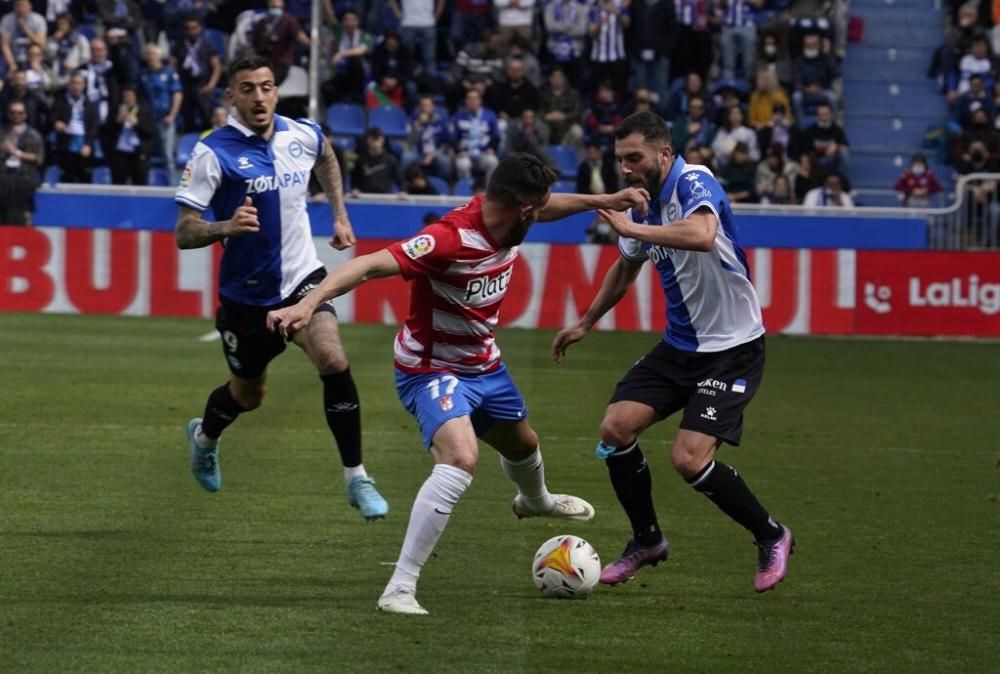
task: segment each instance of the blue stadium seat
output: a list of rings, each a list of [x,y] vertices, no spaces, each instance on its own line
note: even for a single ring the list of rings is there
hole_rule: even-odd
[[[427,175],[425,177],[428,183],[434,187],[440,195],[447,195],[451,193],[447,181],[442,178],[435,176]]]
[[[44,172],[43,182],[50,185],[55,185],[61,180],[61,168],[57,165],[51,165],[46,168]]]
[[[552,193],[572,193],[576,192],[576,184],[574,181],[561,179],[555,182],[552,188]]]
[[[852,81],[845,82],[844,89],[845,108],[849,114],[855,114],[911,117],[915,116],[924,117],[931,114],[940,114],[943,118],[947,113],[947,103],[932,82],[913,83],[909,82],[864,82]]]
[[[110,168],[106,166],[98,166],[93,169],[91,181],[92,184],[109,185],[112,183]]]
[[[343,103],[335,103],[328,107],[325,119],[326,127],[334,134],[340,136],[361,136],[365,130],[365,115],[364,110],[360,105]]]
[[[456,196],[473,196],[473,184],[470,178],[464,178],[457,181],[453,187],[452,194]]]
[[[572,148],[561,145],[549,145],[547,149],[548,156],[552,159],[561,178],[575,178],[578,170],[579,162],[576,152]]]
[[[353,151],[357,146],[356,139],[352,136],[334,136],[331,140],[332,145],[333,145],[345,152]]]
[[[147,180],[147,185],[152,186],[171,186],[171,183],[169,173],[166,169],[160,168],[151,168],[148,173]]]
[[[228,36],[224,33],[216,29],[209,28],[205,28],[203,32],[206,40],[217,51],[224,61],[225,61],[227,53],[227,44]]]
[[[178,140],[175,152],[175,165],[178,167],[184,167],[190,159],[191,154],[200,137],[200,133],[195,132],[183,134]]]
[[[376,107],[369,112],[368,123],[369,128],[374,127],[379,127],[388,139],[401,139],[407,136],[407,126],[408,120],[405,112],[398,107],[390,105]]]

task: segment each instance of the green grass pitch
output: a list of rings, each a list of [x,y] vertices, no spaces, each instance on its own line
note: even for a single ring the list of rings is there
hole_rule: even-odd
[[[761,597],[751,590],[756,555],[748,536],[672,473],[667,454],[676,419],[655,427],[644,437],[660,517],[673,546],[670,561],[620,587],[599,589],[584,602],[546,600],[533,588],[529,565],[537,545],[560,532],[584,536],[610,561],[627,541],[627,522],[593,453],[600,416],[616,379],[659,338],[654,334],[593,334],[558,368],[547,359],[551,331],[502,331],[498,339],[542,439],[550,487],[587,497],[598,509],[588,525],[514,519],[508,507],[513,492],[491,450],[484,449],[479,471],[422,577],[418,597],[431,614],[427,619],[378,614],[374,606],[399,549],[413,496],[431,468],[412,420],[396,400],[392,379],[390,326],[345,326],[343,334],[363,399],[366,463],[393,508],[388,520],[368,524],[346,505],[339,462],[321,413],[320,382],[294,347],[273,364],[266,405],[229,429],[222,444],[223,491],[204,493],[189,474],[184,425],[227,374],[219,343],[200,343],[209,321],[0,314],[0,671],[23,672],[432,672],[995,672],[1000,625],[1000,451],[997,444],[1000,344],[770,338],[764,388],[748,410],[743,447],[722,450],[775,515],[794,527],[799,544],[784,585]]]

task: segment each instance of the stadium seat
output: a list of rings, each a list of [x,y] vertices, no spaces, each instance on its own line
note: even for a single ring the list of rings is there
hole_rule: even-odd
[[[112,183],[110,168],[106,166],[100,166],[94,168],[92,171],[91,184],[107,185],[113,184]]]
[[[456,196],[473,196],[473,184],[471,180],[467,178],[464,178],[457,181],[453,187],[452,194]]]
[[[427,175],[425,177],[428,183],[434,187],[440,195],[448,195],[450,191],[447,181],[442,178],[435,176]]]
[[[379,127],[388,139],[400,139],[405,138],[408,134],[407,128],[408,120],[404,111],[398,107],[390,105],[385,105],[373,109],[369,112],[368,123],[369,128],[374,127]]]
[[[365,115],[364,110],[360,105],[343,103],[335,103],[328,107],[325,119],[326,126],[334,135],[355,137],[360,136],[365,132]]]
[[[44,170],[43,183],[50,185],[55,185],[61,180],[61,168],[57,165],[50,165]]]
[[[576,152],[572,148],[562,145],[550,145],[547,149],[548,156],[552,159],[561,178],[575,178],[578,170],[579,162]]]
[[[352,136],[334,136],[331,140],[332,145],[333,145],[345,152],[353,151],[356,147],[356,139]]]
[[[175,152],[175,165],[178,167],[184,167],[190,159],[193,150],[200,138],[200,134],[195,132],[183,134],[178,140]]]
[[[160,168],[151,168],[148,173],[147,180],[147,185],[152,186],[171,186],[171,183],[169,173],[166,169]]]

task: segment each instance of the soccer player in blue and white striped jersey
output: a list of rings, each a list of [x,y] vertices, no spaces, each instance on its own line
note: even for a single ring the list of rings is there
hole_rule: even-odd
[[[343,250],[356,242],[345,207],[341,174],[333,150],[314,121],[276,116],[277,88],[273,71],[266,59],[253,55],[236,61],[229,67],[227,97],[234,111],[226,125],[203,138],[195,147],[175,197],[180,209],[175,232],[178,246],[183,249],[205,247],[220,241],[224,247],[220,270],[217,324],[231,375],[227,383],[214,390],[208,398],[203,418],[192,419],[188,425],[192,470],[204,489],[215,492],[222,486],[217,450],[220,434],[241,414],[259,407],[264,398],[267,364],[286,349],[285,339],[265,329],[267,311],[295,303],[319,283],[327,273],[316,252],[306,208],[310,173],[315,172],[334,213],[332,246]],[[369,519],[384,517],[389,509],[362,464],[359,398],[339,335],[336,314],[330,303],[319,305],[309,326],[291,340],[305,352],[322,379],[325,415],[340,451],[349,503]],[[202,216],[209,207],[216,216],[212,222]]]

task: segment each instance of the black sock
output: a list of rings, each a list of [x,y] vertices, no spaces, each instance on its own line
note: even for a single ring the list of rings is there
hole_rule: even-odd
[[[246,411],[232,396],[227,382],[213,391],[210,395],[206,404],[202,422],[202,431],[208,438],[217,439],[227,427],[233,423],[240,414]]]
[[[731,466],[717,461],[711,461],[698,475],[686,481],[696,490],[703,494],[732,519],[751,532],[758,541],[771,540],[782,536],[782,530],[770,517],[768,513],[753,494],[745,482]]]
[[[658,524],[652,499],[651,472],[637,441],[631,445],[616,450],[605,459],[614,490],[632,525],[634,539],[643,546],[656,545],[664,538]]]
[[[356,467],[362,463],[360,408],[358,393],[349,368],[339,373],[319,376],[323,382],[324,396],[324,406],[327,422],[335,438],[344,468]]]

